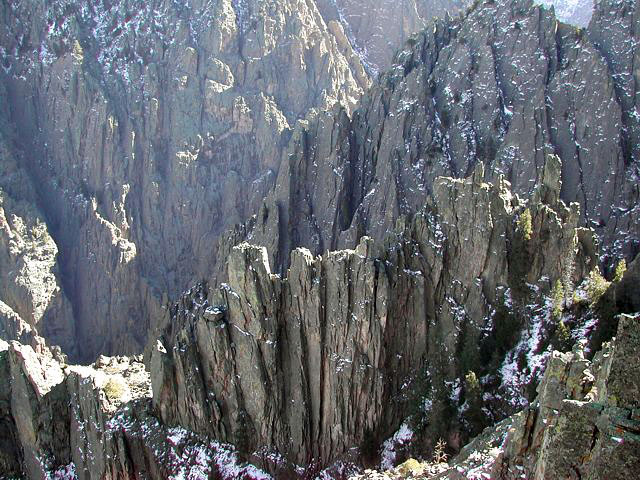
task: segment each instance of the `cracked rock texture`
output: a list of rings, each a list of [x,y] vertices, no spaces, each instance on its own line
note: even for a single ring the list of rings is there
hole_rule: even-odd
[[[0,475],[45,478],[70,472],[82,479],[262,476],[246,459],[279,476],[308,475],[323,467],[400,461],[411,447],[428,456],[442,437],[453,452],[480,433],[447,468],[443,463],[422,470],[437,477],[566,478],[622,478],[638,470],[638,316],[616,316],[638,310],[639,259],[632,262],[621,280],[594,286],[595,268],[634,257],[639,250],[638,125],[636,74],[637,4],[634,0],[600,0],[586,30],[558,22],[553,12],[526,0],[477,1],[465,13],[436,20],[408,41],[370,88],[365,66],[386,61],[389,45],[375,36],[384,27],[395,42],[428,17],[418,2],[380,2],[257,0],[72,2],[48,0],[4,3],[0,9],[0,333],[0,385]],[[415,443],[386,457],[388,441],[404,431]],[[140,357],[101,357],[99,353],[138,352],[144,344],[147,373]],[[370,24],[349,13],[369,5],[375,12]],[[70,366],[62,350],[72,357],[93,365]],[[384,22],[402,8],[401,23]],[[368,36],[372,51],[362,52]]]
[[[67,365],[65,356],[56,349],[42,348],[38,351],[17,342],[0,342],[0,452],[0,476],[4,478],[104,480],[121,480],[145,478],[217,478],[227,480],[239,478],[268,478],[265,473],[241,462],[232,446],[201,437],[182,428],[168,428],[152,415],[149,375],[139,357],[101,357],[91,366]]]
[[[41,333],[80,360],[93,361],[100,354],[141,351],[152,318],[159,316],[161,304],[207,274],[216,259],[215,242],[220,232],[241,221],[254,211],[274,179],[291,126],[313,108],[324,110],[337,102],[350,111],[369,80],[338,23],[326,24],[313,2],[294,0],[226,0],[181,2],[165,1],[71,2],[64,0],[6,2],[0,9],[0,100],[6,125],[2,135],[14,134],[2,147],[2,168],[33,180],[35,195],[2,193],[3,222],[2,277],[14,275],[4,303],[33,328],[45,316]],[[63,295],[57,274],[63,277]],[[30,281],[19,280],[27,271]]]
[[[10,476],[23,474],[30,478],[47,478],[62,466],[72,464],[79,479],[130,478],[125,476],[133,472],[137,462],[144,458],[144,448],[133,439],[126,438],[123,431],[111,431],[108,421],[122,404],[149,396],[149,377],[142,363],[133,358],[101,358],[93,367],[67,366],[65,357],[59,351],[42,348],[37,352],[29,346],[13,342],[5,345],[0,352],[0,381],[2,386],[0,436],[3,446],[0,450],[0,473]],[[138,468],[145,468],[141,461]],[[130,449],[139,452],[132,455]]]
[[[355,479],[382,480],[416,478],[460,480],[474,478],[515,480],[523,478],[537,480],[561,478],[602,479],[626,479],[640,468],[640,418],[638,410],[638,392],[640,388],[640,363],[636,353],[640,340],[640,315],[621,315],[616,336],[599,351],[592,360],[586,359],[580,345],[569,353],[554,352],[549,361],[545,374],[538,387],[537,399],[524,410],[487,429],[463,449],[449,464],[415,463],[413,467],[416,476],[399,468],[385,472],[369,471]]]
[[[530,407],[501,423],[497,429],[488,429],[451,462],[453,466],[448,472],[430,478],[464,479],[470,473],[485,474],[487,478],[504,479],[527,478],[533,479],[568,478],[597,479],[625,479],[640,467],[640,458],[637,453],[640,446],[640,418],[638,414],[638,392],[640,388],[639,360],[636,352],[640,338],[640,324],[638,316],[621,315],[616,337],[599,352],[592,361],[587,360],[580,349],[565,353],[555,352],[551,358],[543,379],[538,388],[538,397]]]
[[[562,159],[562,200],[581,204],[581,225],[592,227],[603,241],[603,262],[622,256],[633,259],[639,248],[638,157],[631,146],[636,121],[633,70],[637,40],[633,22],[636,2],[623,5],[613,0],[598,2],[592,23],[585,32],[559,22],[550,11],[527,0],[501,0],[478,3],[463,16],[437,22],[414,38],[397,55],[392,69],[381,75],[363,97],[352,117],[338,111],[332,116],[318,115],[298,124],[288,148],[289,155],[280,168],[276,184],[254,219],[245,226],[247,239],[267,246],[274,271],[281,272],[287,267],[289,249],[302,245],[317,255],[327,249],[352,248],[363,234],[381,241],[399,217],[417,212],[433,193],[435,177],[440,176],[468,177],[478,163],[484,163],[486,180],[504,175],[518,195],[529,196],[543,173],[548,155],[555,154]],[[237,229],[231,243],[238,241]]]
[[[585,27],[590,23],[594,8],[594,0],[540,0],[540,3],[546,6],[554,8],[556,16],[562,21],[568,23],[581,27]]]
[[[526,204],[512,195],[502,176],[495,185],[485,184],[481,165],[468,180],[437,178],[433,185],[433,201],[411,220],[399,220],[394,233],[381,243],[364,236],[355,249],[330,252],[318,258],[302,247],[292,251],[286,278],[272,273],[266,249],[244,243],[231,250],[228,262],[228,283],[216,290],[200,285],[190,290],[169,312],[156,343],[151,343],[148,353],[154,393],[154,406],[163,421],[244,446],[250,452],[259,447],[270,447],[295,464],[305,465],[314,460],[324,465],[364,442],[367,432],[386,439],[410,412],[407,387],[426,369],[436,392],[481,364],[483,343],[505,333],[502,329],[528,327],[524,306],[538,290],[525,285],[538,283],[545,292],[557,278],[572,283],[589,271],[594,261],[578,234],[578,204],[567,208],[558,198],[560,185],[556,178],[561,163],[555,158],[548,161],[556,167],[556,176],[545,178],[528,207],[533,220],[530,240],[524,240],[517,224]],[[512,301],[523,307],[511,328],[493,324],[494,309]],[[505,298],[506,287],[513,287],[513,297]],[[434,393],[434,404],[443,400]]]
[[[449,14],[453,15],[465,9],[471,3],[466,0],[317,0],[318,7],[326,20],[335,20],[341,24],[354,49],[371,73],[376,74],[389,68],[396,52],[411,35],[424,29],[433,18],[443,18]]]

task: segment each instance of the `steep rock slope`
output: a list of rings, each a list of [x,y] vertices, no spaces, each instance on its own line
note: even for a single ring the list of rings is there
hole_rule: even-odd
[[[634,441],[634,408],[637,318],[621,320],[614,355],[595,357],[601,373],[582,372],[589,363],[582,355],[551,353],[563,322],[574,339],[582,339],[594,326],[590,319],[600,309],[594,305],[574,320],[567,309],[581,309],[584,284],[573,289],[595,262],[592,232],[576,228],[579,212],[558,201],[560,163],[551,157],[542,180],[529,203],[512,196],[503,178],[495,186],[484,183],[481,167],[467,181],[441,177],[434,182],[434,201],[411,221],[399,221],[395,233],[382,244],[363,238],[356,250],[339,251],[315,258],[305,249],[294,250],[287,279],[270,273],[265,249],[245,244],[235,247],[229,260],[229,284],[212,292],[202,284],[189,291],[169,312],[160,335],[147,352],[151,379],[138,357],[100,358],[90,367],[71,366],[59,350],[0,342],[0,475],[36,478],[124,479],[129,478],[270,478],[266,473],[240,461],[248,459],[269,469],[277,478],[310,475],[339,457],[359,465],[369,455],[378,456],[378,443],[397,429],[422,438],[421,452],[429,452],[429,440],[449,432],[452,447],[479,427],[523,406],[548,360],[551,364],[539,391],[549,419],[572,428],[567,435],[543,441],[546,422],[535,415],[538,403],[498,426],[497,434],[489,430],[462,453],[450,473],[498,471],[498,465],[556,469],[562,449],[535,446],[555,441],[560,448],[576,426],[560,422],[566,410],[555,413],[565,391],[580,400],[589,390],[607,405],[595,424],[624,428],[623,437],[601,437],[607,449],[628,462],[618,467],[626,472],[637,458],[624,442]],[[636,288],[640,265],[637,261],[601,297],[626,310],[640,307]],[[492,448],[501,443],[509,425],[511,456]],[[469,387],[470,368],[479,380],[480,396]],[[481,397],[486,417],[478,419],[474,405]],[[579,412],[580,423],[593,408],[589,405]],[[577,456],[563,455],[564,462],[583,462]],[[561,300],[550,286],[562,284]],[[529,417],[539,426],[532,438]],[[237,449],[211,439],[235,442]],[[530,438],[539,443],[519,447]]]
[[[337,20],[341,23],[355,50],[371,73],[376,74],[389,68],[395,53],[411,35],[422,30],[435,17],[443,18],[449,14],[453,15],[463,10],[470,2],[462,0],[318,0],[318,6],[325,19]]]
[[[500,397],[493,414],[500,416],[526,404],[527,390],[541,374],[558,323],[551,315],[548,297],[553,282],[563,282],[569,299],[574,285],[594,265],[592,233],[576,228],[579,216],[577,203],[568,208],[558,200],[560,161],[552,158],[534,198],[528,204],[513,196],[502,176],[495,185],[484,184],[481,165],[470,179],[436,178],[433,187],[433,201],[410,221],[402,219],[384,243],[362,238],[355,250],[338,251],[314,258],[306,248],[293,250],[286,278],[271,273],[266,249],[244,243],[232,249],[228,264],[228,283],[212,291],[203,284],[191,290],[171,309],[157,342],[149,346],[155,407],[164,423],[178,425],[237,444],[248,453],[265,446],[297,465],[326,464],[355,447],[388,437],[411,412],[428,419],[422,426],[426,438],[453,431],[464,437],[471,429],[467,414],[445,415],[465,403],[460,395],[461,379],[471,370],[476,370],[488,395]],[[511,363],[524,356],[527,368],[512,370]],[[529,217],[532,223],[525,227],[522,218]]]
[[[198,436],[182,428],[166,428],[151,413],[149,375],[139,357],[101,357],[91,366],[68,365],[64,356],[54,350],[41,349],[36,352],[29,346],[0,342],[0,474],[4,478],[61,479],[100,480],[149,478],[234,479],[246,476],[257,480],[270,478],[267,474],[240,461],[233,447]]]
[[[280,162],[280,152],[292,124],[314,106],[322,110],[336,102],[351,110],[368,81],[359,59],[355,56],[338,23],[325,24],[314,3],[296,0],[208,1],[180,2],[165,1],[73,2],[49,0],[45,2],[10,2],[0,8],[1,101],[15,135],[7,145],[9,157],[21,158],[18,169],[34,181],[38,208],[58,249],[57,268],[73,308],[73,323],[65,313],[52,314],[51,331],[61,332],[52,339],[64,345],[77,343],[79,359],[92,360],[98,353],[139,351],[145,340],[150,319],[158,315],[161,303],[206,275],[216,257],[214,249],[219,232],[246,218],[268,189]],[[64,338],[63,330],[75,332],[74,339]],[[15,199],[35,203],[30,197]]]
[[[604,243],[603,260],[611,262],[622,255],[632,259],[638,249],[638,157],[628,146],[635,108],[632,62],[637,48],[630,13],[607,24],[604,36],[626,38],[623,51],[611,42],[594,43],[599,17],[617,9],[615,0],[600,2],[588,34],[558,22],[551,12],[526,0],[502,0],[478,3],[462,18],[437,22],[408,44],[398,55],[393,69],[381,76],[364,97],[351,119],[346,114],[319,115],[298,126],[289,146],[288,158],[281,168],[275,188],[253,221],[230,236],[232,243],[244,234],[253,242],[268,246],[271,262],[277,272],[286,267],[290,248],[303,245],[316,254],[328,249],[352,247],[363,234],[381,240],[400,216],[418,211],[433,191],[433,179],[440,175],[463,177],[469,175],[478,163],[484,163],[487,180],[504,174],[518,194],[528,196],[542,174],[548,155],[554,153],[562,159],[562,200],[581,203],[581,224],[594,228]],[[621,70],[618,75],[610,63]]]
[[[15,131],[8,119],[7,105],[0,105],[0,273],[0,340],[18,340],[35,348],[43,343],[36,332],[45,332],[52,341],[71,352],[75,351],[75,338],[71,305],[63,291],[57,260],[58,249],[48,230],[45,214],[38,207],[36,190],[27,174],[20,166],[24,161],[24,157],[15,154],[10,147]],[[4,89],[0,84],[0,93]]]
[[[606,60],[614,80],[617,97],[622,108],[622,121],[623,125],[622,136],[622,145],[625,161],[629,168],[632,181],[637,185],[640,177],[638,162],[640,158],[640,116],[638,103],[640,74],[636,66],[639,59],[638,42],[638,35],[640,24],[640,3],[630,0],[605,0],[597,3],[594,15],[587,31],[590,39]],[[633,218],[639,208],[638,202],[630,205],[623,215]]]
[[[538,389],[538,397],[528,408],[490,428],[463,449],[460,454],[448,464],[430,465],[413,462],[384,473],[371,472],[355,478],[362,480],[385,480],[411,478],[462,480],[473,478],[496,479],[527,479],[538,480],[550,478],[623,479],[635,474],[640,465],[640,417],[638,413],[638,392],[640,388],[639,359],[635,353],[640,341],[640,316],[622,315],[615,338],[604,346],[590,362],[579,346],[569,353],[554,352]]]

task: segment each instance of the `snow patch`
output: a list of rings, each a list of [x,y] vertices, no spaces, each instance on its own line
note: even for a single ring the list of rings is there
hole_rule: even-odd
[[[382,445],[381,460],[381,464],[380,466],[382,470],[388,470],[394,467],[397,455],[396,450],[410,442],[413,439],[414,433],[405,421],[392,437],[386,440]]]

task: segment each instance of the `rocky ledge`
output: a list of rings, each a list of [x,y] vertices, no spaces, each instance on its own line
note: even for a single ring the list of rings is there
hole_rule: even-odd
[[[271,272],[266,249],[244,243],[232,249],[228,261],[228,283],[217,289],[201,284],[189,291],[170,311],[147,353],[151,367],[155,409],[165,424],[182,426],[232,443],[248,453],[264,447],[294,465],[325,464],[348,455],[354,446],[375,456],[378,445],[397,430],[409,415],[417,419],[427,450],[437,435],[452,435],[461,446],[469,434],[527,404],[530,393],[542,373],[559,322],[551,313],[551,286],[562,283],[568,305],[576,286],[595,264],[592,232],[577,228],[579,215],[577,203],[568,208],[559,199],[559,159],[549,156],[544,176],[530,203],[511,194],[508,183],[501,178],[495,185],[484,183],[481,165],[467,181],[441,177],[434,182],[434,200],[412,219],[402,218],[384,244],[363,237],[356,248],[315,257],[303,247],[293,250],[286,279]],[[478,387],[493,405],[492,411],[475,414],[467,407],[472,395],[464,380],[471,373],[481,380]]]
[[[363,236],[356,248],[314,256],[303,247],[293,250],[286,278],[271,272],[266,248],[244,243],[232,248],[228,260],[228,283],[216,288],[199,283],[168,310],[142,357],[101,357],[90,367],[69,366],[64,355],[37,337],[31,345],[4,342],[0,356],[0,439],[0,472],[10,477],[99,479],[190,476],[194,478],[253,478],[311,476],[321,474],[340,479],[366,465],[394,466],[415,452],[426,455],[439,450],[433,439],[444,438],[445,450],[455,452],[486,426],[501,422],[463,449],[451,468],[443,462],[429,467],[431,474],[458,476],[477,471],[506,478],[509,471],[544,477],[550,470],[574,467],[552,463],[566,457],[585,471],[599,468],[600,449],[622,448],[636,440],[638,319],[625,316],[617,327],[616,312],[640,310],[636,288],[640,262],[633,262],[618,281],[608,284],[594,269],[597,249],[592,231],[578,227],[579,207],[561,202],[560,159],[550,155],[532,198],[526,201],[511,193],[510,184],[500,177],[495,184],[485,183],[481,164],[469,179],[436,178],[432,198],[414,217],[402,217],[383,243]],[[573,430],[562,437],[561,428],[579,428],[585,439],[596,430],[604,432],[576,454],[561,454],[568,437],[575,441]],[[584,341],[589,356],[618,329],[617,339],[591,362],[579,351],[556,354]],[[413,470],[403,463],[396,473],[401,476]],[[535,390],[548,364],[547,372],[535,398]]]
[[[640,342],[640,315],[621,315],[616,337],[599,351],[592,361],[587,360],[579,344],[572,352],[562,353],[557,351],[552,354],[543,379],[539,385],[537,398],[529,407],[486,430],[469,444],[449,463],[423,463],[413,460],[387,472],[368,471],[356,479],[382,479],[418,478],[459,480],[466,479],[543,479],[559,478],[582,479],[628,479],[631,472],[637,472],[640,467],[640,459],[637,454],[640,448],[640,358],[637,353]]]

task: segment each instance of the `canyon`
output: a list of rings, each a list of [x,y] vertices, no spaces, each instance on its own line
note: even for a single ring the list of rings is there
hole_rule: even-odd
[[[0,476],[35,478],[362,478],[482,478],[553,478],[626,478],[638,467],[638,294],[640,117],[637,110],[638,3],[634,0],[535,3],[528,0],[443,1],[299,0],[82,1],[9,2],[0,7],[0,406]],[[442,439],[451,462],[428,462]]]

